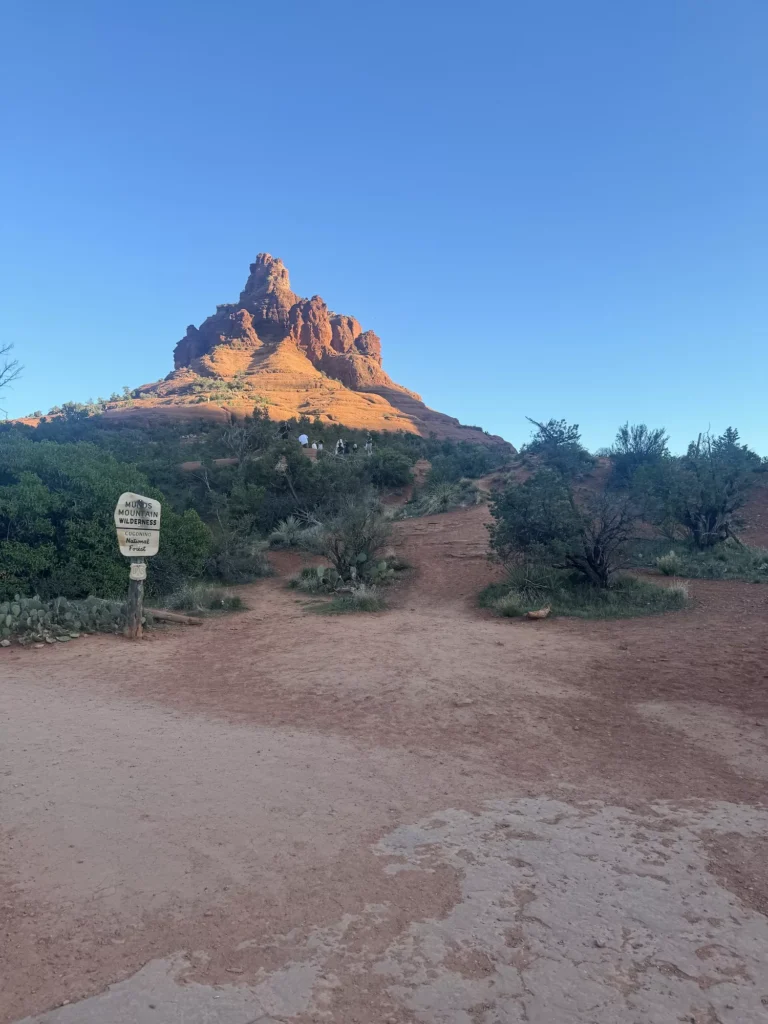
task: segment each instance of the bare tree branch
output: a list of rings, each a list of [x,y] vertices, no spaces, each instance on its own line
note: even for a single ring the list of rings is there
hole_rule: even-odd
[[[23,368],[17,359],[11,359],[9,355],[13,348],[13,343],[0,344],[0,391],[1,391],[19,377]]]

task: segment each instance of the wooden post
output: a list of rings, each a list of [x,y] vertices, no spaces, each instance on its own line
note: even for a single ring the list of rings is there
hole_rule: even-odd
[[[130,565],[130,577],[128,595],[126,607],[126,622],[124,634],[128,639],[142,639],[142,629],[144,582],[146,575],[146,564],[142,558],[131,558]]]

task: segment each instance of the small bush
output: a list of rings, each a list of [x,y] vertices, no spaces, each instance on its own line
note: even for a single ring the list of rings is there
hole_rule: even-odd
[[[656,566],[663,575],[670,576],[677,576],[682,574],[684,564],[682,558],[672,549],[668,554],[661,556],[656,559]]]
[[[215,545],[214,550],[208,558],[205,565],[205,577],[229,585],[244,584],[271,575],[272,571],[261,544],[257,542],[236,538],[218,539]]]
[[[328,558],[343,583],[353,583],[367,579],[377,562],[376,557],[389,540],[391,529],[391,522],[380,502],[373,498],[343,498],[337,512],[317,521],[311,533],[309,549]]]
[[[540,607],[546,604],[552,592],[562,585],[566,578],[564,574],[545,564],[532,561],[521,561],[507,566],[505,583],[506,589],[515,594],[529,607]]]
[[[721,436],[703,434],[690,444],[684,457],[663,458],[654,466],[641,467],[636,474],[634,486],[642,493],[648,515],[658,524],[665,520],[676,522],[685,532],[692,546],[703,551],[714,548],[735,537],[743,524],[740,514],[757,479],[756,473],[761,463],[759,456],[739,441],[738,431],[729,427]]]
[[[330,602],[312,606],[309,610],[317,614],[331,615],[358,612],[377,612],[385,609],[386,605],[377,588],[364,583],[360,583],[351,588],[348,592],[336,595]]]
[[[521,595],[513,590],[494,600],[492,604],[493,609],[501,616],[508,617],[518,617],[525,614],[525,603]]]
[[[322,528],[320,523],[316,522],[309,522],[311,523],[301,530],[297,546],[301,549],[310,553],[316,553],[320,544],[321,532]]]
[[[431,465],[427,478],[428,487],[441,482],[456,483],[464,478],[477,479],[497,469],[507,461],[509,454],[505,447],[492,448],[463,441],[456,444],[445,442],[439,443],[438,451],[428,453]]]
[[[687,582],[679,581],[666,588],[668,592],[676,595],[685,602],[687,602],[689,597],[689,588]]]
[[[269,546],[272,548],[287,548],[297,546],[300,542],[302,530],[302,525],[299,519],[294,516],[289,516],[278,524],[269,536]]]
[[[612,481],[615,486],[629,486],[640,469],[657,466],[669,457],[667,433],[664,428],[649,428],[644,424],[636,424],[630,425],[628,421],[618,430],[613,446],[608,450],[613,464]]]
[[[221,587],[200,583],[185,585],[174,593],[167,597],[164,603],[169,610],[186,611],[201,614],[211,612],[240,610],[245,607],[240,597]]]
[[[579,582],[567,573],[557,574],[550,591],[536,593],[531,597],[511,588],[509,582],[489,585],[480,595],[480,605],[489,608],[502,615],[523,614],[549,604],[553,615],[557,615],[592,619],[624,618],[680,610],[688,604],[687,589],[684,584],[665,587],[629,576],[619,577],[611,588],[602,588]]]
[[[412,564],[393,552],[392,552],[386,556],[387,565],[397,574],[405,572],[412,569]]]
[[[10,600],[0,602],[0,640],[10,640],[15,637],[22,643],[45,640],[51,642],[60,637],[66,638],[84,632],[118,632],[123,628],[125,608],[123,602],[92,597],[76,600],[59,597],[44,602],[39,596],[25,597],[17,594]],[[146,615],[144,625],[151,625],[151,616]]]
[[[393,555],[367,565],[365,577],[354,584],[343,580],[336,569],[330,566],[305,567],[298,575],[289,580],[288,586],[306,593],[314,594],[323,593],[330,594],[344,591],[365,593],[366,584],[371,588],[376,586],[389,584],[401,573],[411,567]]]
[[[663,542],[656,540],[638,540],[633,543],[631,551],[631,563],[636,566],[655,567],[663,574],[705,579],[735,579],[756,583],[768,583],[768,549],[749,546],[733,540],[726,541],[714,547],[701,550],[692,545],[684,543],[673,551],[658,554]]]
[[[581,584],[558,593],[553,601],[552,610],[556,614],[587,618],[618,618],[654,614],[683,609],[687,603],[687,589],[678,585],[665,587],[637,578],[627,576],[619,578],[613,588],[603,589]]]
[[[180,515],[174,513],[167,505],[163,510],[163,526],[166,536],[162,536],[159,554],[151,559],[146,590],[148,596],[164,593],[174,589],[187,579],[200,578],[212,548],[212,537],[210,528],[202,521],[196,511],[189,509]]]
[[[334,568],[326,566],[318,566],[303,568],[298,576],[292,578],[288,583],[289,587],[311,594],[328,593],[334,593],[342,584],[341,578]]]
[[[702,551],[692,550],[684,562],[684,575],[694,578],[727,579],[740,579],[755,583],[768,583],[768,549],[754,547],[727,540],[716,547]]]
[[[521,448],[521,457],[526,464],[544,467],[557,472],[567,479],[572,480],[580,478],[590,471],[596,462],[581,443],[578,424],[569,424],[564,420],[551,419],[545,423],[526,417],[536,428],[531,440]]]
[[[369,570],[366,578],[369,583],[373,585],[378,584],[387,584],[394,580],[397,569],[386,559],[382,559],[371,566]]]
[[[477,487],[470,480],[464,479],[455,483],[445,482],[432,483],[417,493],[412,500],[405,505],[398,515],[400,519],[434,515],[477,504],[481,499],[481,495]]]
[[[403,453],[389,449],[381,449],[368,456],[365,465],[367,475],[373,485],[379,488],[395,488],[404,486],[412,482],[412,460]]]
[[[554,568],[574,571],[589,585],[610,589],[623,563],[626,549],[639,514],[630,497],[605,490],[577,497],[572,486],[562,474],[551,469],[538,471],[522,484],[512,483],[492,497],[490,509],[494,522],[489,525],[492,551],[504,562],[521,558],[546,564]]]

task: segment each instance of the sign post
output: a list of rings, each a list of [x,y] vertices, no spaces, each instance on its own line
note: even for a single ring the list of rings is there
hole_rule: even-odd
[[[125,637],[138,640],[142,635],[143,596],[146,575],[146,563],[144,559],[158,554],[161,510],[159,501],[130,492],[120,495],[114,515],[121,555],[130,558],[129,586],[126,610]]]

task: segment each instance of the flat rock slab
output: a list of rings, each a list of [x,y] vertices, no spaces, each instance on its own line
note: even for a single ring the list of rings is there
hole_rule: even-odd
[[[61,1007],[41,1016],[27,1018],[24,1024],[144,1024],[259,1024],[278,1024],[278,1019],[269,1015],[268,1006],[283,1015],[291,1015],[305,1005],[314,980],[314,973],[311,968],[298,967],[272,975],[267,983],[257,986],[210,986],[191,983],[180,984],[178,978],[193,965],[184,956],[153,961],[131,978],[112,986],[103,994],[74,1004]]]
[[[441,1024],[665,1024],[676,1021],[728,1024],[768,1022],[768,919],[748,907],[709,873],[707,843],[713,835],[760,837],[768,828],[768,812],[720,801],[683,807],[657,802],[644,814],[595,802],[579,806],[544,798],[489,801],[479,813],[448,809],[415,824],[398,828],[372,847],[386,875],[455,871],[460,880],[459,899],[445,916],[403,922],[397,905],[376,905],[300,936],[276,936],[270,948],[285,946],[285,963],[278,969],[238,984],[215,986],[194,982],[194,954],[150,963],[131,978],[90,999],[24,1020],[23,1024],[265,1024],[275,1020],[353,1020],[372,1024],[383,1019]],[[345,1013],[339,1014],[336,1000],[343,992]]]

